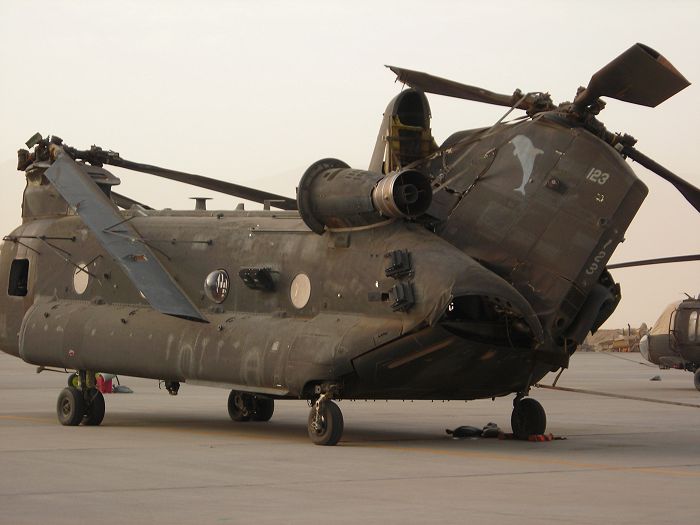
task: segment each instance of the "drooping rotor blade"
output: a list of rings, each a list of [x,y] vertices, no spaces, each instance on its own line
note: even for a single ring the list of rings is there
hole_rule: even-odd
[[[425,73],[392,66],[386,66],[397,75],[397,80],[415,89],[425,92],[480,102],[502,106],[511,107],[519,101],[523,94],[517,92],[512,95],[499,94],[480,88],[460,83]],[[530,108],[530,101],[526,99],[515,107],[526,110]]]
[[[627,262],[607,265],[607,269],[611,269],[633,267],[651,265],[671,263],[679,262],[700,261],[700,254],[696,254],[694,255],[689,255],[668,257]]]
[[[120,194],[112,190],[110,193],[112,199],[116,205],[124,209],[128,209],[135,205],[147,210],[153,210],[153,208],[128,197]]]
[[[667,59],[651,48],[638,42],[593,75],[586,89],[579,93],[573,104],[580,106],[587,106],[597,98],[603,96],[609,97],[624,101],[651,107],[655,107],[680,91],[690,84]]]
[[[650,158],[640,152],[633,147],[626,146],[622,148],[622,153],[658,175],[673,185],[699,213],[700,211],[700,189],[673,173]]]
[[[297,210],[297,204],[295,199],[289,198],[240,185],[194,174],[172,170],[151,165],[132,162],[117,156],[104,160],[109,164],[135,171],[146,173],[222,193],[255,202],[262,203],[269,202],[270,206],[285,210]]]
[[[132,224],[124,220],[115,205],[84,170],[60,148],[56,148],[57,157],[53,164],[46,170],[45,175],[61,195],[76,211],[100,243],[122,269],[137,289],[155,309],[165,314],[192,320],[208,322],[178,285],[141,238]]]

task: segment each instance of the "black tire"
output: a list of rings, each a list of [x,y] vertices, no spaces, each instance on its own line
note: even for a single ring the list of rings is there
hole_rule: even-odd
[[[245,422],[250,420],[252,412],[252,403],[253,397],[249,394],[243,393],[238,391],[232,390],[229,395],[228,400],[228,412],[231,419],[238,422]]]
[[[105,403],[103,395],[99,390],[93,388],[88,391],[88,404],[85,412],[84,423],[86,425],[95,426],[100,425],[104,418],[105,412]]]
[[[265,422],[270,420],[274,412],[274,399],[259,397],[255,397],[253,400],[253,411],[251,416],[251,420],[261,422]]]
[[[67,385],[69,387],[73,387],[79,389],[80,387],[80,381],[77,372],[74,372],[68,376]]]
[[[532,435],[537,435],[544,434],[546,427],[546,415],[544,409],[540,403],[534,399],[530,398],[524,398],[517,402],[514,407],[511,418],[511,425],[513,433],[516,439],[521,439],[526,440]]]
[[[57,416],[60,423],[65,426],[76,426],[80,424],[85,413],[85,403],[81,391],[76,388],[71,386],[63,389],[59,395],[57,402]]]
[[[333,401],[326,401],[321,404],[320,411],[320,428],[316,428],[315,422],[316,416],[316,412],[314,408],[311,409],[308,419],[308,434],[312,442],[317,445],[332,446],[337,444],[343,434],[344,424],[342,413],[339,407]]]
[[[700,368],[696,370],[694,374],[694,385],[697,390],[700,391]]]

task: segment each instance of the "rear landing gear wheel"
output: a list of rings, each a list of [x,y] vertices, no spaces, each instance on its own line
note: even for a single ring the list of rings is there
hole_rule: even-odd
[[[274,400],[270,398],[254,397],[253,402],[253,411],[250,419],[253,421],[265,422],[270,420],[274,412]]]
[[[231,419],[238,422],[242,422],[249,421],[253,413],[253,396],[239,391],[232,390],[229,395],[228,400],[228,412]]]
[[[308,419],[308,433],[311,440],[314,444],[319,445],[332,446],[337,444],[341,437],[343,432],[344,424],[342,413],[339,407],[332,401],[326,400],[312,407]]]
[[[105,403],[103,395],[100,391],[94,388],[90,388],[87,393],[87,405],[83,421],[85,425],[95,426],[100,425],[103,420],[105,413]]]
[[[81,391],[71,386],[63,389],[59,395],[57,403],[57,416],[60,423],[65,426],[76,426],[80,424],[85,413],[85,402]]]
[[[694,373],[694,384],[696,389],[700,391],[700,368],[698,368]]]
[[[530,435],[537,435],[544,434],[546,427],[546,415],[544,409],[540,403],[532,398],[524,398],[515,401],[511,419],[511,426],[516,439],[527,440]]]

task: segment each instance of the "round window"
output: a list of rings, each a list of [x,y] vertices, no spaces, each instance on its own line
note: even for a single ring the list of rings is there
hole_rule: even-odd
[[[311,290],[311,285],[309,277],[305,273],[300,273],[292,281],[290,289],[290,297],[293,305],[298,309],[304,308],[309,301]]]
[[[222,303],[227,297],[230,287],[230,279],[228,273],[222,269],[217,269],[209,274],[205,279],[204,290],[207,297],[212,301],[216,303]]]
[[[89,283],[89,275],[87,272],[87,265],[80,263],[78,267],[74,269],[73,282],[73,287],[76,293],[79,295],[83,294],[86,290]]]

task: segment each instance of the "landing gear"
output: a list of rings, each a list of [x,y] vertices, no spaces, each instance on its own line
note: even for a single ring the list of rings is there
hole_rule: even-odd
[[[254,397],[253,404],[253,412],[251,418],[254,422],[255,421],[265,422],[270,420],[274,412],[274,400],[269,398]]]
[[[100,425],[103,420],[105,413],[105,403],[103,395],[100,391],[95,388],[89,388],[86,396],[87,400],[87,404],[83,421],[85,425],[94,426]]]
[[[342,413],[339,407],[332,401],[328,399],[327,394],[323,394],[316,400],[311,409],[308,419],[308,434],[312,442],[317,445],[333,446],[337,444],[343,434],[344,424]]]
[[[239,422],[244,422],[249,420],[263,422],[270,420],[274,412],[274,400],[269,398],[259,397],[252,394],[232,390],[229,395],[228,400],[228,412],[232,420]]]
[[[95,426],[102,423],[105,413],[105,404],[103,394],[94,387],[94,379],[92,385],[87,385],[87,378],[94,378],[94,373],[81,371],[77,374],[72,374],[67,388],[62,389],[57,401],[57,416],[60,423],[65,426],[77,426],[82,422],[86,425]]]
[[[164,385],[167,391],[170,395],[174,396],[178,395],[178,394],[180,387],[180,383],[177,381],[166,381],[165,380]]]
[[[57,403],[57,416],[60,423],[65,426],[78,426],[82,420],[85,413],[85,403],[81,391],[74,387],[70,386],[63,389],[59,395]]]
[[[533,398],[526,398],[516,397],[511,417],[511,425],[515,438],[527,440],[530,435],[535,435],[544,434],[546,427],[546,414],[541,404]]]
[[[232,390],[229,395],[228,400],[228,412],[231,419],[238,422],[249,421],[252,411],[252,396],[244,393]]]
[[[696,389],[700,391],[700,368],[699,368],[695,370],[694,375],[694,384]]]

